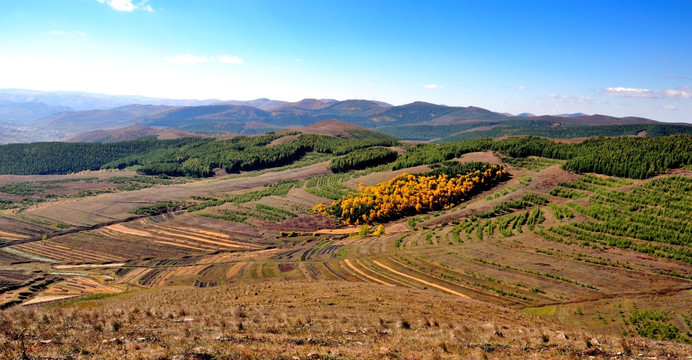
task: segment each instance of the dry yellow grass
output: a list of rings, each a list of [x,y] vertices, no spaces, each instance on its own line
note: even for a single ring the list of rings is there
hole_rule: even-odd
[[[183,289],[132,293],[97,301],[84,301],[61,307],[38,309],[15,308],[0,313],[0,358],[18,358],[22,351],[21,333],[28,356],[33,357],[69,358],[254,359],[464,359],[470,358],[519,359],[537,358],[548,359],[593,357],[612,358],[627,355],[682,357],[688,354],[691,346],[631,338],[623,338],[589,333],[564,327],[558,324],[502,307],[436,292],[358,283],[334,282],[270,282],[239,284],[203,289]]]

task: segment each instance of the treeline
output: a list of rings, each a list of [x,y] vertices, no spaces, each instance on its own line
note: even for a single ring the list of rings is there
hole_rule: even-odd
[[[334,172],[345,172],[351,170],[356,170],[388,163],[394,161],[398,156],[397,152],[384,148],[368,148],[364,149],[359,149],[349,153],[345,156],[332,159],[329,164],[329,169]]]
[[[335,155],[349,154],[355,150],[376,146],[390,146],[398,143],[390,139],[348,139],[311,134],[301,135],[296,139],[282,142],[278,144],[270,144],[285,135],[267,134],[261,136],[251,137],[241,136],[226,140],[220,140],[204,144],[154,152],[124,159],[108,164],[104,167],[113,167],[120,168],[133,165],[142,165],[140,172],[147,175],[164,174],[171,176],[178,176],[183,175],[201,177],[210,175],[213,168],[219,167],[230,173],[255,170],[287,165],[297,161],[309,152],[316,152]]]
[[[152,137],[129,141],[110,143],[67,143],[59,142],[24,144],[13,144],[0,146],[0,174],[64,174],[86,170],[111,169],[122,169],[132,166],[139,166],[139,173],[147,175],[156,175],[205,177],[212,174],[211,169],[219,167],[233,173],[291,164],[309,152],[316,152],[335,155],[344,155],[358,149],[376,146],[391,146],[398,143],[394,137],[366,130],[354,130],[354,138],[350,139],[310,134],[301,135],[296,139],[271,144],[278,139],[299,133],[293,132],[279,134],[269,133],[259,136],[240,136],[229,139],[219,140],[208,138],[187,138],[172,140],[158,140]]]
[[[151,152],[160,149],[178,148],[193,143],[202,143],[212,141],[209,139],[189,138],[170,140],[156,140],[153,136],[135,140],[112,143],[80,143],[46,142],[26,144],[10,144],[0,146],[0,174],[31,175],[64,174],[86,170],[99,170],[105,163],[136,154]]]
[[[394,170],[423,164],[433,164],[454,158],[469,152],[493,150],[507,156],[522,158],[530,156],[567,160],[563,167],[568,170],[578,172],[591,172],[622,177],[641,179],[664,173],[670,169],[692,164],[692,135],[675,135],[666,137],[646,138],[627,137],[623,138],[599,138],[589,139],[581,143],[560,143],[543,138],[534,137],[512,138],[501,140],[477,139],[443,145],[421,144],[413,148],[398,158],[394,165]]]
[[[563,126],[555,127],[542,125],[538,126],[503,126],[508,124],[502,122],[502,126],[498,126],[488,130],[464,132],[455,134],[450,136],[445,136],[451,132],[441,136],[431,137],[427,140],[443,137],[439,142],[445,143],[462,141],[479,138],[494,138],[506,136],[537,136],[557,139],[558,138],[563,139],[585,137],[607,136],[611,137],[624,136],[631,136],[638,135],[645,131],[647,137],[651,137],[666,136],[680,134],[692,134],[692,126],[687,125],[667,124],[637,124],[615,125],[587,126]],[[411,139],[406,136],[414,136],[412,139],[420,139],[413,133],[409,134],[398,129],[396,131],[386,132],[399,136],[404,139]],[[438,136],[441,131],[434,133]],[[433,128],[428,131],[434,131]]]

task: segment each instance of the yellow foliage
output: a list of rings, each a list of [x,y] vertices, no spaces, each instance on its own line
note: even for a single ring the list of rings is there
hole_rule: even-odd
[[[314,210],[325,215],[343,218],[347,224],[366,224],[372,221],[381,221],[391,219],[410,214],[440,209],[448,209],[461,200],[470,196],[477,186],[484,186],[496,175],[504,177],[507,173],[505,168],[497,165],[493,165],[482,173],[478,170],[469,174],[455,176],[451,178],[444,174],[440,175],[418,176],[405,173],[397,176],[386,182],[371,187],[359,185],[360,191],[356,194],[348,195],[333,203],[329,208],[319,203]]]

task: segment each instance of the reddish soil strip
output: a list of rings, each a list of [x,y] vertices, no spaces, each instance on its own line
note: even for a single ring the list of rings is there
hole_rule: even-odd
[[[350,268],[360,275],[366,278],[381,284],[389,286],[395,286],[391,284],[376,278],[364,273],[364,272],[352,265],[352,264],[349,259],[345,259],[344,261],[349,268]]]
[[[438,289],[454,295],[465,298],[470,298],[470,297],[461,293],[430,282],[402,273],[391,268],[379,262],[380,261],[373,260],[373,263],[393,273],[398,275],[415,281],[424,284]]]

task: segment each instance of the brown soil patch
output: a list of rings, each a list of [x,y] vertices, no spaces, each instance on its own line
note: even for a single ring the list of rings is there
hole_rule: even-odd
[[[494,155],[492,151],[486,151],[484,152],[473,152],[464,154],[456,160],[463,163],[472,162],[485,162],[493,164],[502,164],[501,160],[496,156]]]

